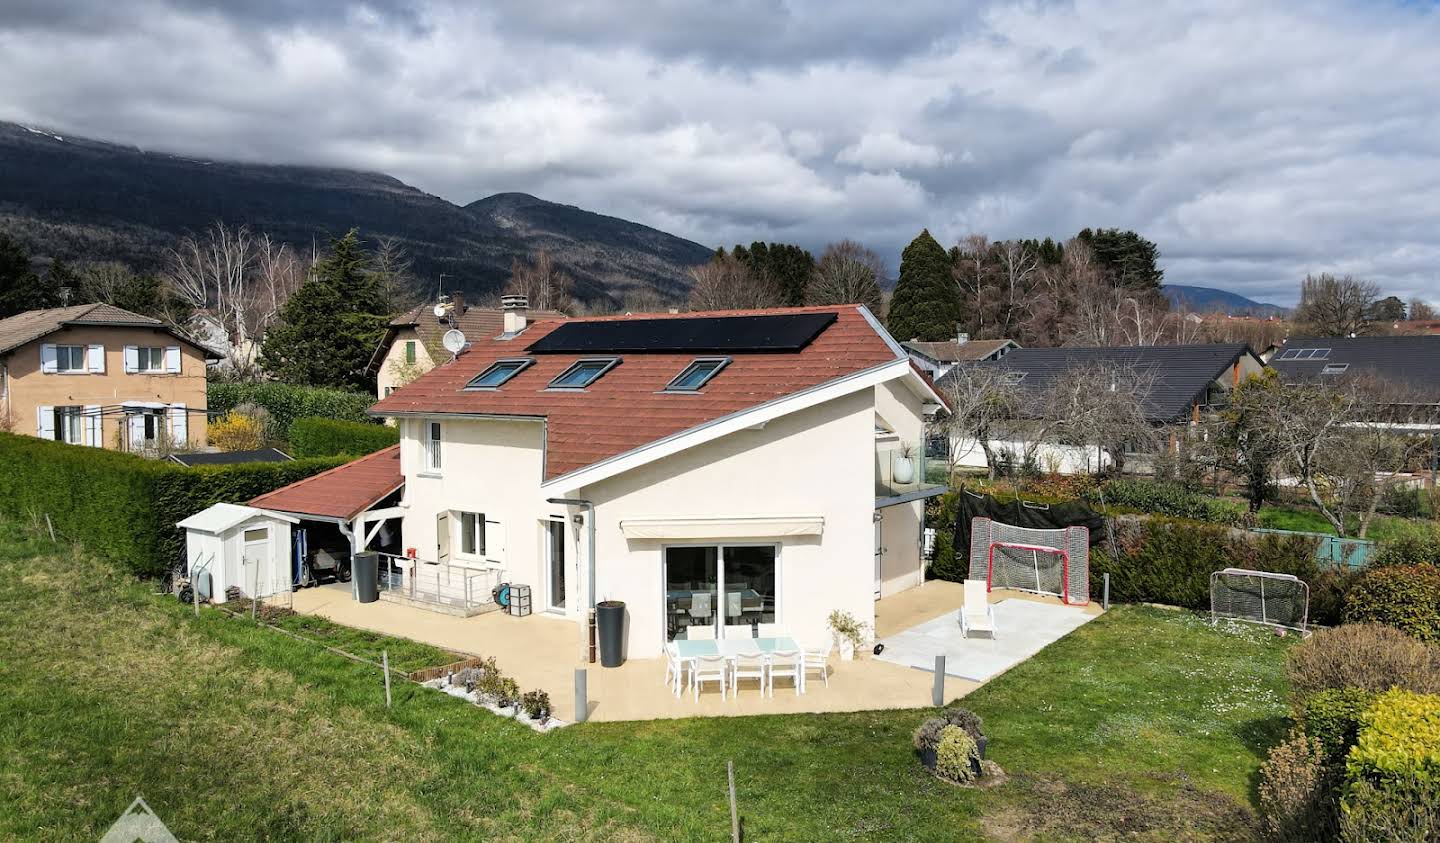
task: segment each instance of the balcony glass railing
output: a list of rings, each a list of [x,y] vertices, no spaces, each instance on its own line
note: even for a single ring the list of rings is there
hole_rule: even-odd
[[[924,447],[905,447],[892,442],[876,442],[876,461],[875,482],[877,498],[889,498],[925,490],[932,491],[943,490],[944,484],[935,482],[930,476]]]

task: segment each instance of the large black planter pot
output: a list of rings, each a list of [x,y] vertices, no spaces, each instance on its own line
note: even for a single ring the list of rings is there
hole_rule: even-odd
[[[608,668],[619,667],[624,663],[623,648],[625,605],[624,601],[604,601],[597,604],[596,612],[597,635],[600,654],[601,665]]]
[[[981,760],[985,757],[987,738],[982,735],[977,742],[977,756],[971,759],[971,767],[972,771],[977,778],[982,774]]]
[[[920,759],[926,768],[933,773],[935,771],[937,762],[937,749],[921,749],[919,752]]]

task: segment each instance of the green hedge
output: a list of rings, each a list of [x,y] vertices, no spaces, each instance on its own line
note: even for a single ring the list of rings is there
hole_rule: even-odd
[[[273,440],[288,441],[292,424],[299,418],[316,416],[355,422],[367,422],[371,420],[367,413],[368,408],[376,402],[374,395],[334,389],[300,386],[275,382],[249,383],[221,383],[210,383],[207,389],[208,409],[212,415],[221,415],[242,404],[255,404],[268,411],[267,435]]]
[[[1391,626],[1423,641],[1440,642],[1440,567],[1426,563],[1409,565],[1399,564],[1372,568],[1359,577],[1347,594],[1345,602],[1345,619],[1349,622],[1374,622]]]
[[[1315,694],[1306,701],[1303,711],[1303,724],[1306,735],[1321,741],[1328,763],[1335,764],[1342,762],[1349,749],[1356,743],[1365,711],[1371,706],[1376,694],[1358,687],[1325,689]]]
[[[372,422],[368,423],[345,421],[319,417],[305,417],[296,420],[291,426],[288,439],[293,457],[337,456],[342,455],[362,456],[396,444],[399,440],[398,428]]]
[[[134,455],[0,433],[0,512],[18,518],[50,516],[56,530],[66,538],[82,541],[91,551],[120,562],[138,576],[160,575],[183,556],[184,536],[175,523],[220,501],[241,502],[343,463],[343,459],[311,459],[282,463],[257,463],[187,468],[174,463],[150,460]]]
[[[1219,498],[1195,492],[1181,484],[1172,482],[1118,479],[1107,483],[1102,490],[1105,504],[1177,518],[1184,518],[1221,524],[1236,525],[1243,523],[1247,516],[1247,507],[1243,502]],[[1100,500],[1099,492],[1091,492],[1085,497],[1093,503]]]

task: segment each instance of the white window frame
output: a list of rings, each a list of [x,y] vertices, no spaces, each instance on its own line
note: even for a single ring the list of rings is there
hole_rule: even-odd
[[[79,445],[86,444],[86,428],[85,409],[83,405],[56,405],[53,410],[55,416],[54,439],[68,444]],[[74,434],[73,439],[69,434],[72,425]]]
[[[136,346],[136,374],[154,374],[166,372],[165,347],[161,346]]]
[[[89,374],[88,357],[88,345],[54,345],[56,356],[56,373],[70,375]],[[73,364],[75,354],[79,355],[79,365],[62,365],[62,359],[69,364]]]
[[[783,542],[758,542],[705,540],[695,541],[662,543],[660,556],[661,570],[658,599],[660,623],[659,636],[662,646],[667,643],[667,628],[668,596],[667,592],[668,572],[667,554],[670,548],[698,547],[713,547],[717,549],[717,598],[714,613],[718,629],[723,629],[725,584],[724,577],[724,550],[729,547],[774,547],[775,587],[775,613],[774,624],[781,625],[785,623],[785,597],[783,571]]]
[[[442,422],[423,418],[421,422],[422,465],[419,474],[423,476],[438,477],[442,475],[443,469],[443,454],[444,430]]]
[[[458,541],[452,545],[452,553],[459,557],[470,559],[487,559],[487,545],[486,516],[484,512],[453,510],[451,514]],[[471,549],[466,549],[467,538],[472,545]],[[466,519],[471,519],[471,523],[467,529]]]

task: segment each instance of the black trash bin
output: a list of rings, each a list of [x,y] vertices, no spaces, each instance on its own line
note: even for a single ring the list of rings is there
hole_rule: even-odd
[[[609,668],[622,666],[624,660],[623,649],[625,605],[624,601],[603,601],[597,604],[596,611],[597,636],[600,653],[601,666]]]
[[[354,555],[353,570],[353,577],[357,600],[362,603],[370,603],[378,601],[378,571],[379,555],[374,552],[362,552]]]

